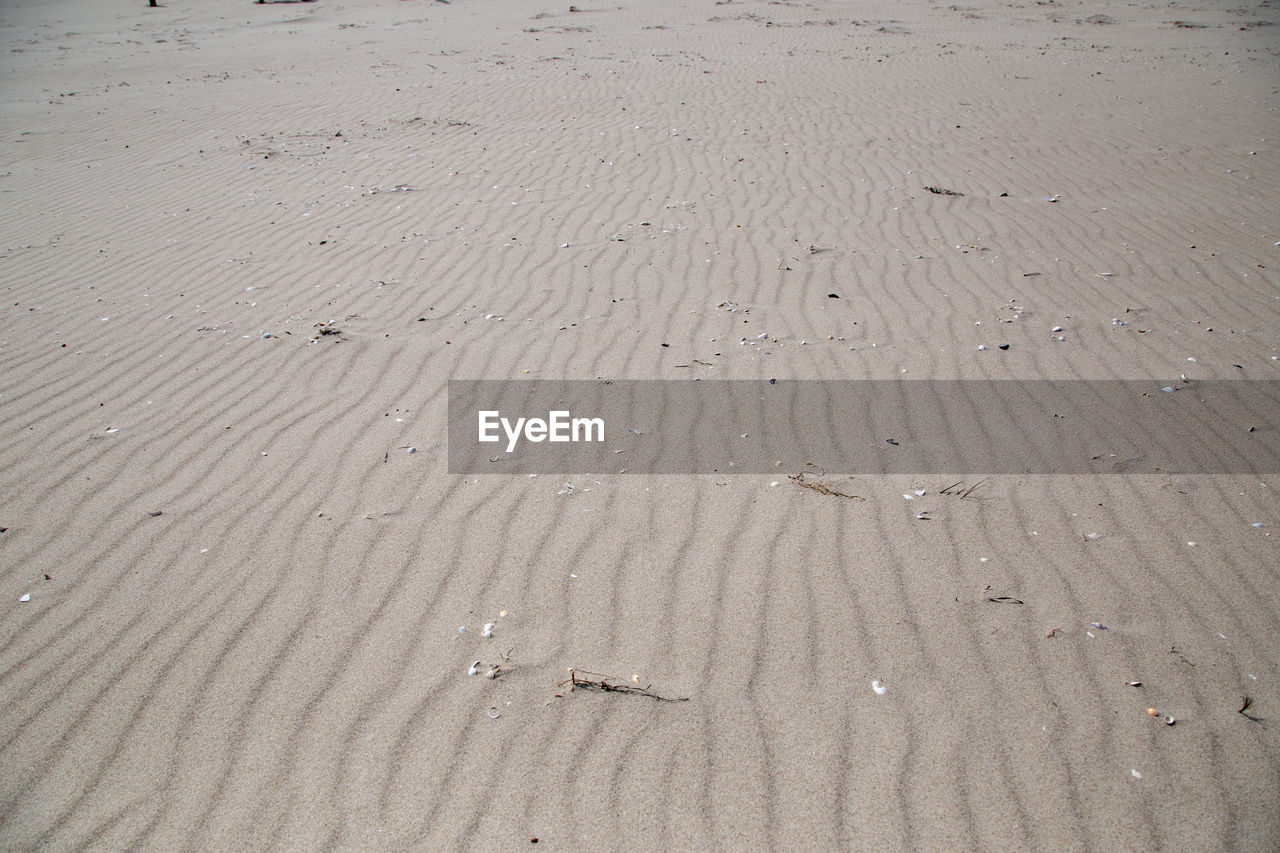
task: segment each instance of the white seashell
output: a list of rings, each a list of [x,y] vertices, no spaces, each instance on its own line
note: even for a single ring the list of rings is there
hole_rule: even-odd
[[[985,351],[987,348],[985,344],[978,346],[978,350],[981,351]]]
[[[501,715],[500,710],[496,706],[492,706],[487,713],[490,719],[498,719]]]
[[[872,685],[874,692],[878,695],[883,695],[887,692],[887,688],[881,684],[878,680],[873,680]]]
[[[495,679],[499,673],[499,669],[496,665],[487,671],[485,675],[486,678],[491,680]]]
[[[1176,724],[1176,719],[1171,715],[1164,717],[1163,722],[1168,726],[1172,726]]]
[[[470,676],[475,676],[479,674],[478,668],[481,664],[481,661],[478,660],[473,663],[469,669],[467,674]]]
[[[30,601],[31,597],[29,593],[28,594],[24,594],[19,598],[19,602],[25,603]]]
[[[494,626],[493,623],[485,623],[482,633],[482,637],[487,639],[492,638],[493,634],[493,630]]]
[[[1136,779],[1142,779],[1142,775],[1135,769],[1131,769],[1132,776]]]

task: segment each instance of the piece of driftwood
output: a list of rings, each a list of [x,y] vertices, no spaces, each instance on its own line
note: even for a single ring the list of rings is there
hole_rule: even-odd
[[[662,701],[688,701],[688,697],[672,697],[664,696],[654,691],[651,685],[643,686],[615,677],[577,669],[569,668],[570,679],[560,683],[560,688],[568,685],[570,689],[583,689],[604,692],[639,694]]]

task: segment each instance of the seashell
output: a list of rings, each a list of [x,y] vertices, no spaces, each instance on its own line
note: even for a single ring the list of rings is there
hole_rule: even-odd
[[[1134,687],[1138,687],[1142,686],[1142,682],[1138,680],[1134,680],[1126,682],[1127,686]]]
[[[479,670],[478,669],[482,662],[478,660],[473,663],[469,669],[467,674],[470,676],[475,676],[479,674]]]
[[[500,710],[496,706],[492,706],[487,713],[490,719],[498,719],[501,715]]]
[[[486,623],[483,628],[482,637],[487,639],[492,638],[494,625],[493,623]]]
[[[887,692],[887,688],[881,684],[878,680],[873,680],[872,685],[874,692],[878,695],[883,695]]]
[[[1176,724],[1176,719],[1171,715],[1167,715],[1169,716],[1164,717],[1163,722],[1168,726],[1172,726]]]
[[[21,595],[18,601],[24,603],[31,601],[31,597],[29,593]]]
[[[500,671],[499,666],[493,666],[486,672],[485,677],[490,680],[496,679]]]
[[[1147,708],[1147,712],[1149,715],[1154,717],[1159,715],[1158,709],[1153,708]]]
[[[507,610],[502,610],[500,613],[500,617],[505,617],[509,614]]]

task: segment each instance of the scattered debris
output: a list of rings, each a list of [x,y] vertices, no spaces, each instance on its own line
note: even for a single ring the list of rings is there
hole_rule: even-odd
[[[570,690],[579,688],[601,692],[610,692],[639,694],[662,701],[688,701],[688,697],[666,697],[652,690],[652,685],[641,687],[637,684],[614,677],[572,668],[568,669],[571,678],[557,685],[562,687],[569,684]]]
[[[1046,639],[1051,638],[1062,632],[1064,629],[1060,627],[1053,628],[1045,635]]]
[[[927,186],[923,188],[934,194],[950,196],[964,196],[965,193],[946,188],[933,186]]]

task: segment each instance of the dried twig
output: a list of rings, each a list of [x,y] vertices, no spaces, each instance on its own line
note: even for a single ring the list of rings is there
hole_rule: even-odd
[[[958,495],[960,499],[964,499],[972,495],[975,490],[988,481],[984,478],[967,487],[964,481],[959,481],[939,490],[940,494],[951,496],[952,495]]]
[[[819,482],[812,482],[805,479],[807,475],[805,471],[794,475],[789,475],[789,479],[793,480],[799,485],[806,488],[811,489],[821,494],[840,497],[862,501],[866,499],[856,495],[843,493],[835,490]]]
[[[651,685],[643,687],[612,676],[570,668],[570,679],[559,684],[562,687],[569,684],[571,690],[577,688],[606,692],[626,693],[643,695],[662,701],[688,701],[688,697],[667,697],[654,692]]]

